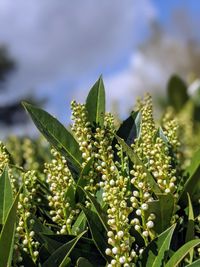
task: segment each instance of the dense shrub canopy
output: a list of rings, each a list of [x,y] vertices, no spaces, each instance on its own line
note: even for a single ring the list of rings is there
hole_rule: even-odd
[[[135,109],[125,121],[118,127],[112,114],[105,112],[105,92],[102,77],[97,81],[90,91],[84,105],[72,100],[71,106],[73,123],[69,131],[53,117],[45,111],[27,103],[22,103],[37,127],[50,144],[49,147],[43,139],[34,140],[12,137],[8,138],[5,145],[0,142],[0,258],[1,266],[42,266],[46,267],[65,266],[105,266],[110,267],[157,266],[199,266],[200,242],[199,236],[200,230],[199,202],[200,198],[200,153],[198,140],[199,132],[199,121],[192,118],[196,107],[187,94],[187,90],[179,79],[173,77],[169,85],[170,105],[159,123],[154,121],[152,99],[148,94],[138,102]],[[181,99],[177,109],[174,93],[170,86],[176,86]]]

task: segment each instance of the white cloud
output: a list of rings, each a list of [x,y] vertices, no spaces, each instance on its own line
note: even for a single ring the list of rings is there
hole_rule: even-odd
[[[120,114],[124,116],[134,107],[137,97],[142,96],[147,92],[151,93],[151,94],[155,100],[159,97],[164,97],[166,94],[166,90],[168,79],[172,74],[176,73],[186,79],[192,68],[192,58],[190,58],[190,48],[186,41],[178,39],[165,33],[160,38],[157,43],[149,43],[144,52],[137,51],[131,55],[129,63],[123,71],[112,75],[106,78],[105,81],[107,91],[108,107],[111,107],[112,101],[119,103]],[[196,83],[198,86],[198,80],[193,86],[195,87]]]
[[[148,27],[148,23],[155,15],[155,10],[150,0],[138,0],[134,1],[130,0],[123,1],[119,0],[103,0],[99,1],[89,0],[82,1],[78,0],[71,1],[41,0],[0,0],[0,41],[8,44],[11,53],[16,60],[18,65],[17,71],[10,80],[8,86],[9,90],[6,94],[0,95],[1,99],[1,104],[5,104],[17,97],[21,98],[25,92],[29,91],[33,88],[39,91],[43,91],[41,94],[47,94],[46,91],[52,90],[52,97],[59,93],[61,99],[68,92],[58,91],[57,85],[60,83],[70,85],[74,88],[82,81],[89,78],[91,80],[100,73],[105,73],[109,72],[129,57],[134,46],[141,37],[142,31]]]

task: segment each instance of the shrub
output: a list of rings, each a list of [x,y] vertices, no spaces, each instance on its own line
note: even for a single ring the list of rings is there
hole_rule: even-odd
[[[105,93],[102,77],[95,84],[90,91],[85,104],[80,104],[75,101],[71,103],[73,125],[70,132],[53,117],[45,111],[27,103],[23,103],[25,108],[40,131],[51,145],[51,158],[46,146],[38,145],[34,142],[26,141],[24,146],[24,140],[8,142],[9,153],[4,144],[0,144],[0,186],[1,190],[0,203],[0,258],[1,266],[31,266],[58,267],[71,266],[83,267],[100,266],[114,267],[145,266],[149,267],[167,266],[199,266],[200,242],[199,236],[200,228],[199,203],[200,195],[200,149],[195,152],[192,159],[187,158],[188,154],[184,152],[185,148],[181,141],[182,132],[178,122],[180,118],[172,118],[171,111],[167,112],[158,127],[153,117],[153,109],[151,96],[147,94],[137,105],[137,109],[116,129],[113,116],[105,111]],[[18,152],[14,151],[18,143]]]

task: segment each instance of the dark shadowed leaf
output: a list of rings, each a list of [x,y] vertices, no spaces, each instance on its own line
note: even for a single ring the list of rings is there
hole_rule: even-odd
[[[180,197],[179,201],[181,205],[187,206],[188,201],[187,194],[187,192],[190,196],[191,200],[193,204],[198,203],[198,201],[200,197],[200,178],[199,180],[200,174],[200,148],[194,155],[192,159],[191,158],[191,162],[190,166],[186,169],[185,174],[188,178],[180,195]]]
[[[61,264],[67,263],[69,262],[67,258],[69,258],[70,254],[79,240],[86,232],[87,231],[85,231],[67,243],[58,248],[47,260],[43,265],[43,267],[50,267],[65,266]]]
[[[171,77],[168,83],[167,94],[168,92],[168,100],[170,105],[173,106],[176,111],[180,111],[189,98],[187,91],[187,86],[183,80],[179,77],[175,75]]]
[[[31,255],[29,255],[24,251],[23,250],[21,247],[20,252],[22,256],[23,260],[21,263],[22,265],[30,267],[36,267],[35,263],[33,262],[30,256]]]
[[[77,261],[77,267],[95,267],[95,265],[93,265],[86,259],[82,257],[80,257]]]
[[[105,260],[101,255],[92,239],[84,237],[81,237],[76,245],[71,252],[70,257],[72,264],[76,265],[75,264],[79,257],[83,257],[86,258],[97,266],[104,265],[105,261]],[[49,248],[54,248],[52,252],[50,253],[52,253],[64,244],[65,244],[73,240],[76,237],[73,235],[60,235],[57,234],[53,235],[45,235],[45,237],[46,241],[45,246]]]
[[[108,259],[108,257],[105,253],[105,251],[107,247],[107,239],[106,230],[103,225],[97,214],[93,211],[89,210],[89,209],[82,206],[81,207],[86,216],[87,220],[90,230],[92,237],[97,248],[101,254],[105,259]]]
[[[98,125],[101,127],[102,127],[104,123],[105,107],[105,91],[103,81],[101,76],[91,89],[86,100],[86,107],[88,114],[88,119],[92,125]]]
[[[132,112],[132,114],[124,121],[123,122],[119,128],[117,132],[117,135],[123,139],[128,145],[130,145],[134,142],[135,138],[138,138],[140,134],[140,133],[141,113],[138,111],[136,112]]]
[[[40,131],[42,133],[52,146],[54,146],[61,154],[67,158],[68,162],[72,165],[71,167],[78,171],[81,169],[82,157],[81,153],[79,149],[79,146],[77,142],[70,132],[68,132],[66,128],[56,119],[48,113],[45,111],[37,107],[33,106],[30,104],[23,102],[23,105],[30,115],[33,121],[37,127]]]

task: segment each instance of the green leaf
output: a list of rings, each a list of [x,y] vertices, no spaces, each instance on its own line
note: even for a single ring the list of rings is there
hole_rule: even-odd
[[[85,230],[86,224],[86,217],[84,213],[83,212],[82,210],[81,212],[77,218],[74,224],[73,225],[71,230],[72,234],[76,235],[84,230]]]
[[[130,159],[134,164],[142,166],[144,172],[146,172],[147,176],[146,178],[148,182],[151,187],[152,191],[157,195],[157,194],[162,193],[160,188],[159,187],[151,174],[147,169],[140,159],[138,157],[133,151],[131,147],[130,147],[125,143],[123,139],[122,139],[116,135],[115,136],[118,142],[122,147],[123,149],[129,157]]]
[[[80,187],[80,188],[85,194],[91,203],[103,226],[106,231],[108,232],[108,229],[106,216],[101,208],[100,204],[97,201],[89,192]]]
[[[97,266],[105,266],[105,260],[101,255],[92,239],[84,237],[81,237],[81,238],[76,245],[72,251],[70,255],[70,259],[75,266],[75,263],[78,259],[81,256],[88,259],[91,262]],[[52,248],[54,250],[50,253],[52,253],[64,244],[65,244],[74,239],[76,237],[72,235],[60,235],[56,234],[54,235],[45,235],[46,242],[45,247]],[[49,248],[48,251],[50,251]]]
[[[0,177],[0,187],[1,191],[0,196],[0,223],[2,226],[5,222],[5,218],[6,219],[11,206],[12,206],[13,202],[12,188],[11,185],[8,173],[8,169],[7,166],[6,166],[1,176]]]
[[[141,114],[141,113],[142,112],[136,111],[138,112],[132,112],[132,114],[124,121],[123,122],[117,132],[117,136],[118,136],[121,138],[129,145],[133,144],[134,140],[139,137],[140,133]]]
[[[23,259],[23,262],[22,260],[21,265],[27,266],[30,267],[36,267],[36,266],[32,259],[30,255],[24,251],[23,250],[20,246],[20,253]]]
[[[198,203],[198,199],[200,198],[200,178],[199,180],[200,172],[200,148],[194,155],[192,159],[191,160],[191,164],[185,171],[185,175],[189,177],[188,178],[185,184],[180,196],[179,201],[180,204],[186,207],[188,202],[187,193],[189,194],[191,199],[192,203]]]
[[[79,146],[77,142],[71,133],[67,131],[67,129],[56,119],[48,113],[45,111],[30,104],[23,102],[23,105],[30,115],[33,121],[37,127],[49,142],[57,150],[64,156],[67,158],[69,164],[71,164],[74,169],[79,172],[81,168],[82,159],[82,155],[79,149]]]
[[[77,261],[76,265],[77,263],[77,267],[94,267],[94,265],[93,265],[86,259],[82,257],[80,257]]]
[[[67,262],[66,261],[68,262],[67,258],[71,255],[70,254],[79,240],[86,232],[86,231],[80,234],[76,237],[67,243],[58,248],[47,260],[43,265],[43,267],[54,267],[58,266],[60,267],[65,265],[61,265]]]
[[[67,189],[64,195],[65,201],[69,203],[71,208],[74,208],[75,204],[75,190],[74,185],[71,184]]]
[[[148,218],[151,213],[154,213],[156,215],[155,224],[155,228],[154,226],[155,231],[159,234],[161,233],[168,228],[171,224],[170,224],[174,209],[174,198],[172,194],[168,193],[164,193],[160,194],[157,194],[158,200],[153,200],[155,201],[148,202],[148,209],[145,213],[145,217]]]
[[[81,204],[81,209],[82,209],[86,216],[87,220],[90,230],[92,237],[97,248],[101,254],[105,259],[108,259],[108,257],[105,253],[105,251],[107,247],[107,233],[102,223],[97,214],[93,211],[89,210],[90,209],[83,207]]]
[[[190,251],[191,249],[200,244],[200,239],[195,239],[197,240],[192,240],[188,242],[185,244],[175,252],[165,266],[166,267],[173,267],[171,266],[175,267],[178,266],[178,265]]]
[[[165,258],[170,246],[171,240],[175,227],[175,225],[172,226],[162,233],[147,246],[142,254],[142,267],[162,267],[164,263]]]
[[[0,235],[0,259],[1,267],[6,267],[10,265],[10,255],[12,254],[13,248],[13,240],[15,231],[16,215],[18,202],[19,194],[21,190],[22,189],[20,189],[15,199],[14,200],[12,205],[8,213]]]
[[[197,260],[186,266],[187,267],[199,267],[200,265],[200,259]]]
[[[165,144],[169,145],[169,141],[165,134],[164,133],[162,127],[159,127],[156,133],[155,138],[156,139],[158,137],[160,137],[163,141]]]
[[[105,91],[103,81],[101,76],[91,89],[86,100],[86,107],[88,114],[88,119],[91,124],[97,126],[95,125],[99,125],[101,127],[103,127],[104,123],[105,107]]]
[[[65,257],[65,258],[59,266],[60,267],[67,267],[71,266],[71,259],[69,257]]]
[[[191,200],[189,194],[187,194],[188,196],[188,223],[187,227],[186,236],[185,242],[187,243],[189,241],[194,239],[195,237],[194,220],[194,214]],[[191,249],[190,253],[189,254],[189,263],[192,263],[194,251],[194,249]]]
[[[189,98],[187,91],[187,87],[183,80],[179,77],[175,75],[171,77],[168,83],[167,94],[168,92],[168,100],[170,105],[178,112],[180,111]]]
[[[88,181],[84,176],[88,175],[88,174],[91,169],[92,165],[94,161],[94,160],[93,156],[86,164],[82,170],[80,174],[79,178],[77,182],[77,186],[85,187],[83,186],[87,185]]]
[[[40,236],[41,238],[40,242],[42,245],[43,243],[45,248],[49,253],[50,254],[55,253],[53,252],[57,250],[57,249],[63,245],[62,242],[55,240],[54,239],[54,235],[50,235],[41,233],[39,233],[39,238]],[[59,236],[61,235],[57,235],[55,236]],[[37,234],[38,236],[38,233],[36,233]]]

